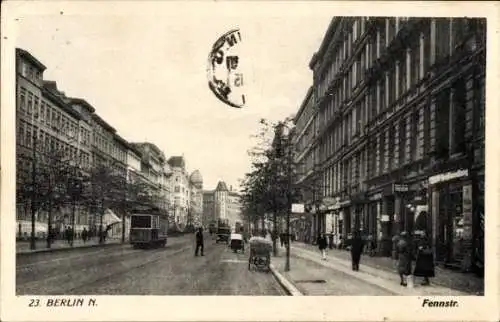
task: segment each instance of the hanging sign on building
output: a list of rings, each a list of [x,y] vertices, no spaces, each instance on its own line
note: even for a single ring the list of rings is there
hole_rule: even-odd
[[[241,44],[242,40],[241,34],[239,29],[233,29],[220,37],[213,46],[208,58],[207,75],[209,88],[219,100],[232,107],[241,108],[245,105],[246,101],[244,89],[244,81],[242,69],[242,61],[241,56],[242,52],[242,48]]]
[[[381,200],[383,197],[382,193],[377,193],[369,197],[370,202],[371,201],[374,201]]]
[[[393,184],[393,192],[408,192],[409,190],[409,189],[408,185],[404,184]]]
[[[292,204],[292,213],[296,213],[301,214],[305,212],[304,209],[304,204]]]

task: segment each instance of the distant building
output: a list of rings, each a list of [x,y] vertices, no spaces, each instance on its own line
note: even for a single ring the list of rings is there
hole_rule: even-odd
[[[199,170],[194,170],[190,176],[190,185],[191,189],[190,194],[190,215],[192,218],[192,223],[194,227],[202,227],[203,201],[203,179],[201,174]]]
[[[176,230],[184,231],[188,227],[191,229],[201,224],[201,217],[203,201],[203,181],[201,173],[197,169],[190,174],[187,170],[185,160],[183,156],[172,156],[168,161],[172,171],[172,175],[170,179],[170,184],[171,192],[170,203],[171,223]]]
[[[215,190],[211,191],[203,191],[203,197],[204,201],[203,206],[203,223],[205,227],[209,226],[211,224],[215,224],[220,221],[228,223],[231,227],[235,227],[236,223],[241,221],[241,209],[240,196],[237,192],[232,190],[232,185],[229,189],[224,181],[219,181]]]

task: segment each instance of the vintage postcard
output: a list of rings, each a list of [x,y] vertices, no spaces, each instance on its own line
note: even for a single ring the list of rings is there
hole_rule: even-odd
[[[1,320],[6,321],[370,321],[374,320],[407,321],[495,321],[499,320],[498,226],[499,152],[498,108],[499,4],[494,2],[458,2],[114,1],[3,1],[1,35]]]

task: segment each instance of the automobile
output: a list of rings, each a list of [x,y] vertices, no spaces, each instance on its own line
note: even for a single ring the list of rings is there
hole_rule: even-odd
[[[239,251],[242,251],[240,252],[244,253],[244,240],[242,235],[234,233],[230,235],[230,245],[229,245],[235,254],[236,253]]]
[[[230,237],[231,233],[231,229],[228,227],[219,227],[217,230],[216,243],[223,242],[224,242],[227,244],[229,244]]]

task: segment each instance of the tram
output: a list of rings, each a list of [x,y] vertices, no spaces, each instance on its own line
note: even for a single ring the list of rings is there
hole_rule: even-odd
[[[163,247],[166,245],[167,241],[168,219],[168,215],[161,212],[159,208],[151,206],[136,206],[132,211],[130,229],[130,242],[134,248],[140,248]]]

